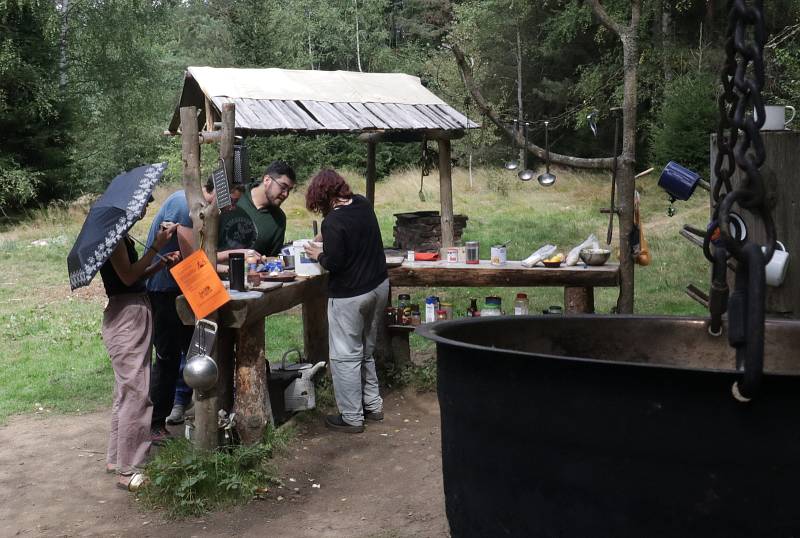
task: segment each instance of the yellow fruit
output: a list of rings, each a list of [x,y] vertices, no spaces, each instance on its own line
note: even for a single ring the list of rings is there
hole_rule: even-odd
[[[563,253],[559,253],[543,261],[550,263],[556,263],[561,262],[565,259]]]

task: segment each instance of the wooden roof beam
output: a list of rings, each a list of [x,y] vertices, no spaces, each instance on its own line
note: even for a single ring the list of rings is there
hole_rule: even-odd
[[[465,130],[424,129],[426,130],[402,131],[380,131],[358,134],[358,139],[363,142],[375,143],[379,142],[400,143],[417,142],[423,139],[432,140],[452,140],[462,138],[465,134]]]

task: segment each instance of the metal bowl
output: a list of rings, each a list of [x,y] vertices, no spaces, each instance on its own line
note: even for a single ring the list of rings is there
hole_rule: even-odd
[[[596,266],[604,265],[610,257],[611,251],[607,249],[582,249],[579,254],[580,259],[587,265]]]

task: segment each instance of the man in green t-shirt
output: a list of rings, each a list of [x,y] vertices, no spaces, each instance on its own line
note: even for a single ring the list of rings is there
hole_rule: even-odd
[[[294,170],[284,161],[274,161],[267,168],[261,180],[247,189],[239,201],[235,210],[222,215],[220,223],[220,248],[227,249],[251,248],[266,256],[275,256],[279,254],[285,238],[286,215],[279,207],[294,189],[296,178]]]

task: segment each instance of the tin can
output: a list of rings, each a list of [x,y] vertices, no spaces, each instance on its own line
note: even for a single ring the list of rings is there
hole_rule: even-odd
[[[448,263],[457,263],[458,261],[459,250],[458,247],[448,247],[446,250],[446,259]]]
[[[491,264],[497,266],[504,265],[507,261],[507,250],[506,246],[502,245],[495,245],[491,247]]]
[[[415,251],[413,250],[408,250],[407,253],[407,261],[410,262],[414,262],[415,260]]]

